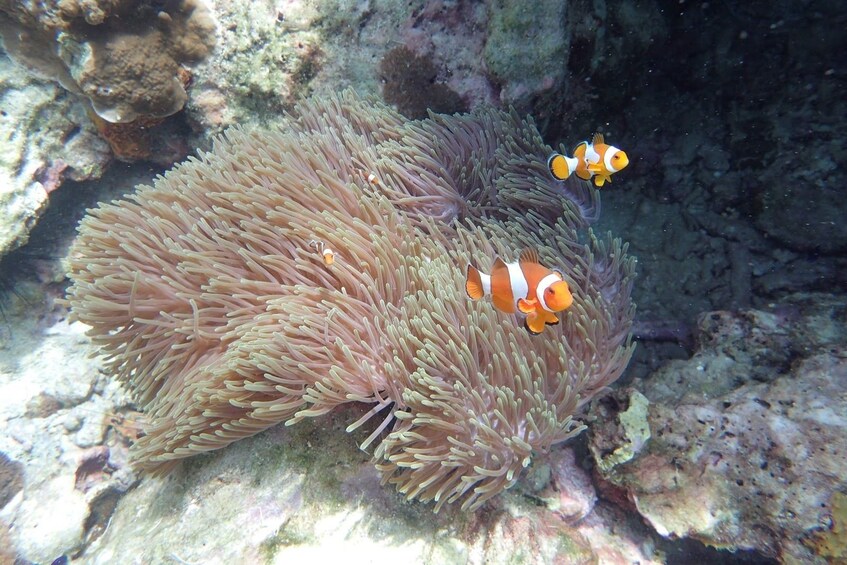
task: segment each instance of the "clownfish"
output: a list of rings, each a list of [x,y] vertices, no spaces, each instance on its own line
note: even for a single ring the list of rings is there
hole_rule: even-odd
[[[585,162],[587,170],[583,172],[578,170],[576,175],[585,180],[593,178],[596,186],[601,187],[607,182],[611,182],[611,175],[625,168],[630,162],[625,152],[613,146],[605,144],[603,134],[595,133],[591,142],[581,142],[574,150],[574,157]]]
[[[560,153],[553,153],[548,159],[547,165],[551,174],[556,180],[563,181],[575,173],[580,179],[589,180],[593,177],[596,186],[601,187],[607,182],[611,182],[611,175],[625,168],[629,163],[628,157],[625,152],[613,146],[605,144],[603,134],[595,133],[591,142],[583,141],[575,148],[573,157],[568,157]]]
[[[513,313],[517,310],[526,315],[524,325],[531,334],[540,334],[546,325],[554,325],[559,323],[559,318],[554,314],[570,307],[573,302],[573,296],[567,283],[560,272],[545,267],[540,264],[537,251],[533,249],[524,249],[516,262],[506,264],[499,256],[495,260],[490,275],[482,273],[475,267],[468,264],[465,287],[468,296],[474,301],[490,295],[495,308],[507,313]]]
[[[314,248],[317,252],[321,254],[323,261],[326,266],[331,266],[334,262],[335,258],[335,254],[332,249],[326,246],[324,242],[319,240],[311,240],[309,243],[310,246]]]

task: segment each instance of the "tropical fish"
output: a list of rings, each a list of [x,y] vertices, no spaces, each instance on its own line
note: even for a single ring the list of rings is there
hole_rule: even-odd
[[[561,273],[545,267],[540,264],[537,251],[533,249],[524,249],[516,262],[506,264],[499,256],[495,260],[490,275],[482,273],[472,265],[468,264],[465,287],[468,296],[475,301],[490,295],[494,306],[503,312],[512,313],[517,310],[526,315],[524,327],[532,334],[540,334],[546,325],[554,325],[559,323],[559,318],[554,314],[570,307],[573,301],[573,297]]]
[[[581,170],[577,168],[576,175],[585,180],[593,178],[596,186],[601,187],[607,182],[611,182],[611,175],[625,168],[630,162],[625,152],[616,147],[605,144],[603,134],[595,133],[591,142],[581,142],[574,150],[574,157],[585,164],[585,169]]]
[[[603,134],[594,134],[591,142],[583,141],[575,148],[573,158],[557,152],[550,155],[547,164],[551,175],[557,180],[561,181],[565,180],[575,173],[578,177],[587,180],[593,178],[596,186],[601,187],[607,182],[611,182],[611,175],[625,168],[629,162],[626,153],[615,147],[605,144]]]
[[[332,249],[326,246],[324,242],[319,240],[311,240],[308,244],[312,247],[322,256],[324,264],[327,266],[333,265],[335,258],[335,254]]]

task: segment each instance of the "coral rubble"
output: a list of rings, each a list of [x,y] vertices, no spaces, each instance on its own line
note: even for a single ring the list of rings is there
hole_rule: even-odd
[[[408,122],[386,106],[362,100],[350,92],[305,104],[279,128],[268,131],[229,130],[209,152],[178,167],[126,199],[99,206],[83,222],[71,255],[69,301],[73,317],[91,326],[89,334],[104,353],[111,371],[128,385],[150,421],[132,451],[141,468],[161,471],[182,458],[218,448],[282,422],[293,423],[324,414],[343,403],[360,402],[374,405],[350,430],[379,414],[382,422],[363,444],[377,443],[373,459],[383,478],[409,497],[474,508],[513,484],[534,456],[581,431],[574,417],[582,405],[621,374],[632,352],[627,338],[634,310],[629,298],[634,264],[619,241],[576,235],[596,211],[596,191],[582,183],[556,184],[546,174],[545,147],[531,122],[497,111]],[[561,268],[578,297],[560,325],[543,337],[530,336],[512,316],[499,313],[489,303],[470,304],[461,288],[465,265],[473,258],[512,257],[525,246],[537,247],[544,262]],[[308,242],[318,239],[336,251],[336,262],[328,267]]]

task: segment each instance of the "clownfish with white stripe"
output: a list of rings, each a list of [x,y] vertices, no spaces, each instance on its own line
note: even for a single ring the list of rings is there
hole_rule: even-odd
[[[487,296],[491,296],[494,307],[509,314],[518,311],[526,315],[525,326],[531,334],[540,334],[546,325],[554,325],[560,323],[556,314],[570,307],[573,302],[573,296],[567,283],[560,272],[545,267],[540,264],[537,252],[533,249],[525,249],[520,255],[518,261],[506,264],[500,257],[496,258],[490,274],[481,273],[476,267],[468,264],[465,288],[469,297],[475,301]]]
[[[335,259],[335,255],[334,251],[327,246],[323,241],[317,240],[312,240],[309,242],[309,246],[314,248],[322,257],[323,261],[326,266],[330,266],[334,263]]]
[[[554,179],[562,181],[575,174],[580,178],[586,180],[594,179],[595,186],[601,187],[607,182],[611,182],[611,175],[627,167],[630,162],[625,152],[616,147],[606,144],[602,134],[595,133],[591,142],[583,141],[574,148],[574,157],[568,157],[559,153],[553,153],[548,159],[548,168]]]

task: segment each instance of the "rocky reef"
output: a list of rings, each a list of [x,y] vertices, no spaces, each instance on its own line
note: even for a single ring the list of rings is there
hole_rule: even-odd
[[[2,123],[10,133],[4,136],[3,159],[0,168],[0,257],[26,242],[29,231],[49,204],[48,194],[61,186],[65,179],[77,181],[98,178],[115,154],[118,158],[160,161],[183,157],[185,150],[175,151],[162,142],[155,147],[143,137],[160,119],[182,110],[187,98],[185,87],[189,78],[183,66],[207,55],[214,42],[214,25],[204,5],[185,0],[156,3],[106,0],[26,3],[8,1],[0,4],[0,34],[5,52],[0,57],[0,91],[3,103]],[[116,124],[133,124],[128,131],[116,129]],[[174,131],[167,129],[159,135],[173,135]]]
[[[689,359],[670,362],[645,380],[639,380],[596,402],[590,416],[597,426],[592,428],[590,446],[608,495],[623,498],[664,537],[694,537],[712,546],[732,549],[751,549],[784,562],[824,563],[827,557],[816,540],[829,536],[833,521],[839,521],[836,504],[847,481],[847,471],[842,463],[847,447],[844,431],[847,426],[847,327],[844,322],[847,305],[842,298],[816,294],[791,296],[769,311],[705,312],[699,319],[697,352]]]
[[[86,115],[85,107],[55,84],[35,79],[0,53],[0,127],[3,131],[0,141],[0,257],[26,243],[30,231],[47,207],[50,193],[59,188],[65,180],[82,181],[95,179],[101,176],[111,160],[108,144],[100,138],[95,128]]]
[[[0,167],[0,340],[0,386],[16,394],[2,412],[10,434],[0,434],[4,478],[0,562],[14,551],[39,562],[70,554],[101,563],[144,549],[153,561],[239,556],[258,562],[319,555],[322,541],[344,531],[350,552],[421,561],[495,562],[504,554],[524,563],[564,556],[572,562],[819,562],[844,560],[844,476],[832,464],[840,450],[843,306],[847,277],[845,225],[845,86],[846,13],[838,2],[700,3],[558,1],[529,3],[519,11],[507,2],[327,0],[296,2],[218,0],[202,4],[214,25],[203,45],[215,45],[202,60],[173,58],[183,94],[164,73],[183,109],[166,118],[148,116],[120,125],[98,117],[82,89],[60,85],[69,65],[44,80],[0,54],[4,157]],[[538,461],[521,481],[482,512],[464,517],[445,510],[437,517],[378,487],[378,475],[339,429],[359,412],[328,415],[328,428],[275,429],[199,459],[167,478],[140,481],[126,468],[126,451],[138,418],[119,391],[108,389],[97,365],[74,360],[89,343],[75,326],[54,322],[64,311],[50,304],[62,292],[60,258],[70,234],[48,220],[53,213],[79,219],[83,208],[132,190],[233,123],[250,127],[274,122],[301,100],[346,88],[381,97],[408,117],[425,117],[428,107],[450,113],[492,104],[532,115],[545,142],[567,151],[597,130],[628,151],[632,164],[602,191],[603,214],[596,228],[625,237],[638,261],[640,277],[632,291],[640,309],[634,327],[640,345],[614,393],[590,408],[594,435]],[[108,25],[109,16],[129,2],[0,2],[4,25],[30,32],[34,54],[62,48],[43,29],[65,30],[65,37]],[[186,2],[138,2],[160,35],[187,23]],[[193,517],[217,515],[256,528],[250,537],[218,529],[220,541],[205,548],[180,541],[216,524]],[[72,518],[57,524],[38,519],[54,497]],[[20,15],[64,5],[46,25]],[[31,468],[26,451],[54,456]],[[285,450],[291,444],[327,446],[307,453]],[[59,371],[37,361],[32,352],[73,370]],[[150,537],[146,549],[132,544],[140,530]],[[160,520],[168,527],[135,530]],[[27,536],[10,538],[8,525]],[[94,180],[104,174],[112,190]]]

